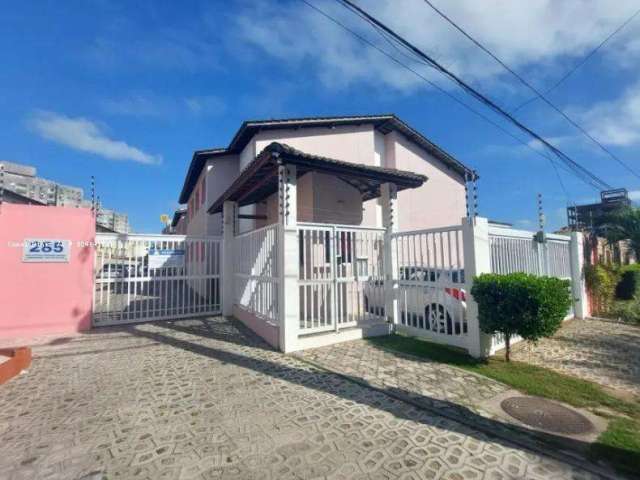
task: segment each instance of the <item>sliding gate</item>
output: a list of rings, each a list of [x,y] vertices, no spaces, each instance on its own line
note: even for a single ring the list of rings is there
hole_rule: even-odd
[[[203,315],[219,314],[221,310],[221,239],[216,237],[197,238],[178,235],[127,235],[97,234],[95,249],[93,325],[98,326],[133,323],[154,320],[182,318]]]

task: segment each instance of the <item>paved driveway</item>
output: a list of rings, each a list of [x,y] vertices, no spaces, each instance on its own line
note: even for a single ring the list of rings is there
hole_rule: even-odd
[[[542,366],[621,390],[640,397],[640,327],[626,324],[595,320],[573,320],[565,323],[553,337],[541,340],[535,345],[523,343],[515,346],[512,358]]]
[[[35,349],[36,357],[29,372],[0,387],[0,479],[35,478],[183,479],[194,478],[283,479],[440,478],[449,479],[579,479],[592,477],[565,464],[521,450],[466,427],[312,367],[300,360],[274,352],[256,337],[226,320],[215,318],[107,329]]]

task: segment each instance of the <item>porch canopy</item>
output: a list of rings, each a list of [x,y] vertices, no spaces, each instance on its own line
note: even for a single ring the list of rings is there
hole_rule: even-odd
[[[258,203],[278,191],[278,165],[295,165],[297,178],[311,172],[317,172],[335,176],[355,188],[361,193],[363,201],[370,200],[381,196],[380,186],[386,183],[394,184],[398,191],[419,187],[427,180],[427,176],[407,171],[352,163],[306,153],[284,144],[273,142],[266,147],[240,174],[230,187],[209,207],[208,213],[212,214],[222,212],[224,202],[233,201],[242,206]]]

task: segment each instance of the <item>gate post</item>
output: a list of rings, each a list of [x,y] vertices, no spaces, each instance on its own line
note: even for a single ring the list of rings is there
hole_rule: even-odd
[[[385,316],[394,326],[399,322],[398,307],[398,262],[396,251],[392,246],[393,239],[392,234],[398,231],[398,224],[396,215],[397,199],[397,190],[395,184],[385,183],[381,185],[383,225],[385,229],[384,236],[383,258],[384,274],[384,280]]]
[[[590,315],[584,275],[583,234],[580,232],[571,232],[570,253],[570,259],[572,284],[571,284],[574,308],[574,316],[579,319],[584,319]]]
[[[300,306],[299,297],[299,245],[297,223],[297,177],[295,165],[278,164],[279,188],[278,196],[279,202],[279,225],[280,237],[279,274],[280,278],[279,295],[280,320],[279,325],[279,349],[286,353],[297,349],[298,339]]]
[[[478,312],[478,305],[471,294],[474,278],[483,273],[491,273],[491,264],[488,219],[480,217],[473,218],[463,218],[462,222],[466,299],[467,307],[466,311],[468,331],[468,353],[476,358],[488,356],[491,346],[491,336],[480,331]]]
[[[223,223],[222,227],[223,231],[222,260],[221,284],[222,298],[222,314],[225,316],[231,316],[233,311],[235,281],[234,268],[234,247],[235,235],[237,232],[237,202],[225,201],[223,205]]]

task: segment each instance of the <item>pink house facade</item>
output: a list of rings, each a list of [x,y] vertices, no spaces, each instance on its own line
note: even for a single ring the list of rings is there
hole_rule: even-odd
[[[457,223],[466,214],[465,181],[473,178],[475,173],[394,115],[317,118],[244,122],[227,148],[195,151],[180,196],[180,203],[187,204],[186,231],[187,235],[220,235],[222,231],[222,214],[208,214],[207,209],[231,184],[250,163],[272,142],[283,144],[305,153],[363,165],[409,171],[426,176],[429,180],[421,187],[398,193],[398,227],[401,231],[440,227]],[[374,227],[382,227],[382,205],[378,198],[361,203],[359,192],[336,177],[312,172],[298,179],[298,217],[300,221]],[[248,231],[271,223],[276,220],[277,199],[275,195],[257,204],[240,208],[239,232]]]

